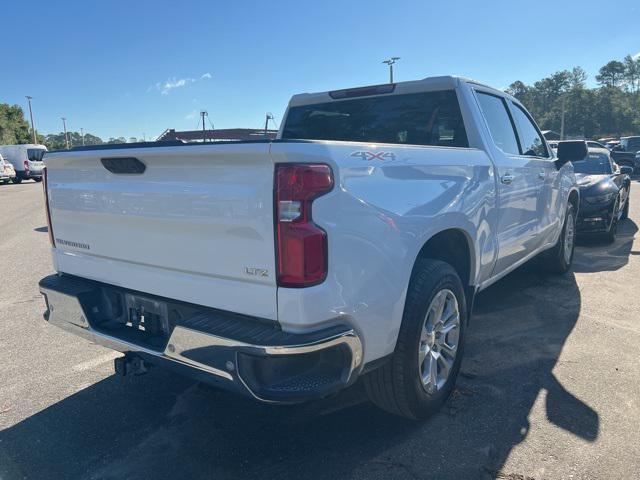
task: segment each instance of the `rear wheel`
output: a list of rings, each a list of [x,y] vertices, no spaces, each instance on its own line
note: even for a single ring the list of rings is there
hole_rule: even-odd
[[[464,290],[460,279],[453,267],[439,260],[421,259],[416,263],[408,291],[404,313],[395,351],[391,359],[384,365],[366,376],[364,382],[370,400],[384,410],[412,419],[424,419],[435,413],[445,403],[452,391],[458,374],[463,353],[463,345],[467,316]]]
[[[568,271],[571,266],[574,253],[575,241],[576,223],[575,208],[573,204],[569,203],[567,209],[565,216],[565,221],[559,238],[556,245],[542,255],[543,266],[549,271],[556,274],[562,274]]]
[[[33,177],[33,180],[36,182],[40,182],[42,181],[42,177]]]
[[[22,178],[17,176],[13,178],[12,181],[15,184],[20,184],[22,182]]]

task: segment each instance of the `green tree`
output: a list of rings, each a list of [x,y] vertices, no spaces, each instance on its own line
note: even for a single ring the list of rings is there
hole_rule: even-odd
[[[616,60],[612,60],[600,68],[598,76],[596,74],[596,80],[603,86],[618,87],[624,79],[625,71],[625,64]]]
[[[624,74],[624,80],[627,87],[631,92],[637,93],[640,89],[640,55],[635,60],[631,55],[627,55],[624,59],[624,65],[625,69]]]
[[[24,117],[24,113],[21,107],[17,105],[11,105],[4,103],[0,103],[0,144],[22,144],[31,142],[32,138],[29,125]]]

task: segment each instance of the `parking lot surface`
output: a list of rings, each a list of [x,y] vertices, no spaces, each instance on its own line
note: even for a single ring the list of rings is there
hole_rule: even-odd
[[[619,238],[612,246],[596,240],[583,241],[576,250],[573,271],[561,277],[547,277],[533,265],[524,266],[478,296],[457,388],[444,409],[425,423],[414,423],[383,413],[364,401],[358,385],[338,398],[302,407],[270,407],[206,387],[156,368],[142,377],[114,377],[112,361],[118,355],[48,325],[42,319],[44,304],[36,286],[40,278],[52,272],[41,184],[0,185],[0,479],[84,478],[97,479],[189,478],[478,479],[640,479],[640,247],[635,220],[640,224],[640,182],[632,185],[630,219],[621,223]]]

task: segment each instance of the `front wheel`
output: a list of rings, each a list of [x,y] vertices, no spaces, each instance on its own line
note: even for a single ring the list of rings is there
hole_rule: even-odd
[[[621,220],[627,219],[628,218],[629,210],[629,204],[630,198],[628,194],[627,196],[621,217]]]
[[[612,219],[609,228],[605,234],[605,241],[609,243],[614,243],[616,238],[617,234],[619,219],[620,214],[618,209],[619,207],[619,200],[616,200],[613,208],[612,215]]]
[[[13,178],[12,181],[15,184],[20,184],[22,182],[22,178],[17,176]]]
[[[416,264],[409,287],[401,326],[394,354],[386,364],[365,376],[364,383],[370,400],[384,410],[412,419],[424,419],[435,413],[446,402],[454,387],[463,354],[463,344],[467,318],[466,302],[462,282],[453,267],[443,261],[428,259],[419,259]]]
[[[542,256],[543,263],[546,269],[551,272],[557,274],[562,274],[568,271],[571,266],[574,253],[575,242],[576,220],[575,208],[573,204],[569,203],[566,211],[564,224],[558,240],[555,246],[553,247]]]

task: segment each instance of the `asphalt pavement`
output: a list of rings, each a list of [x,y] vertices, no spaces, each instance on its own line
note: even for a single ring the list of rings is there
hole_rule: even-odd
[[[444,409],[426,422],[416,423],[383,413],[366,402],[358,385],[334,399],[300,407],[270,407],[207,387],[157,368],[142,376],[119,378],[112,373],[114,353],[50,326],[42,318],[44,304],[37,287],[39,279],[52,272],[41,184],[0,185],[0,479],[162,479],[166,478],[265,479],[537,479],[640,479],[640,247],[636,222],[640,223],[640,183],[633,181],[630,218],[621,224],[619,239],[611,246],[596,240],[583,241],[577,249],[572,273],[549,278],[532,265],[525,266],[479,295],[469,333],[458,387]]]

